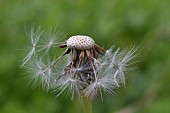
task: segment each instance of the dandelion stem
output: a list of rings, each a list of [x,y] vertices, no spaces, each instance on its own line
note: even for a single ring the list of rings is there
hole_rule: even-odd
[[[81,98],[83,106],[84,113],[92,113],[92,107],[90,98],[85,96],[84,93],[82,93]]]

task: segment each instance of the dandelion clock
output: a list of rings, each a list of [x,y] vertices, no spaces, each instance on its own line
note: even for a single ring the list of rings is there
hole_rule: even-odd
[[[30,43],[29,51],[25,58],[23,59],[22,66],[28,74],[30,81],[31,86],[35,86],[40,83],[42,84],[42,87],[48,91],[55,91],[58,97],[67,91],[71,93],[71,99],[74,99],[75,96],[78,96],[83,105],[84,113],[92,113],[92,107],[91,102],[95,99],[101,99],[103,102],[103,95],[114,95],[115,89],[123,85],[125,85],[126,71],[130,70],[134,62],[133,59],[137,56],[135,53],[138,48],[134,47],[124,50],[117,49],[113,52],[113,47],[107,50],[96,43],[90,36],[82,35],[77,35],[69,37],[65,40],[61,41],[60,37],[54,32],[50,34],[45,44],[39,43],[44,39],[43,32],[40,26],[36,29],[32,28],[28,36]],[[66,48],[61,54],[61,55],[51,60],[48,53],[51,48],[56,48],[54,49],[58,50],[62,48]]]

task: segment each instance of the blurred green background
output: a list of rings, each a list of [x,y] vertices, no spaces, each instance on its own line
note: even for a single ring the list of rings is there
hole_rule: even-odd
[[[93,102],[93,109],[94,113],[170,113],[170,43],[170,0],[90,0],[14,0],[0,0],[0,113],[82,113],[81,103],[76,97],[73,102],[70,98],[60,97],[56,99],[54,94],[45,92],[40,88],[32,89],[31,86],[27,86],[28,80],[23,78],[27,77],[19,66],[26,52],[18,49],[25,49],[27,42],[26,33],[24,28],[33,24],[33,23],[38,26],[41,25],[47,32],[51,26],[61,26],[64,30],[68,37],[77,34],[85,34],[93,37],[98,44],[108,48],[114,45],[123,49],[133,45],[140,45],[138,52],[141,55],[137,58],[140,62],[136,64],[138,68],[128,73],[127,78],[127,86],[116,91],[116,95],[111,100],[102,102],[98,101]]]

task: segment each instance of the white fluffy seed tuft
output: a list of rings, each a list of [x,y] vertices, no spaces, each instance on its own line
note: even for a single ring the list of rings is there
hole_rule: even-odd
[[[75,48],[79,50],[84,50],[89,49],[93,47],[95,43],[93,39],[91,37],[87,36],[79,35],[74,36],[70,37],[67,41],[67,47],[70,48]]]

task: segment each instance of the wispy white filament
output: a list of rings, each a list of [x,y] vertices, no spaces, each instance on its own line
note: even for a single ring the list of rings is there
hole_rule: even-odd
[[[30,83],[32,83],[33,88],[34,87],[39,83],[41,83],[44,90],[46,87],[48,91],[49,90],[51,86],[51,81],[53,73],[51,68],[50,67],[48,68],[43,68],[47,66],[46,65],[41,58],[39,59],[35,58],[35,59],[28,63],[26,69],[30,76],[29,75]]]
[[[36,29],[32,28],[30,34],[28,38],[29,38],[31,44],[31,48],[30,51],[24,59],[22,65],[23,66],[30,60],[33,55],[35,55],[35,53],[36,47],[40,37],[41,37],[41,36],[43,32],[41,28],[42,27],[39,27],[35,30]]]

